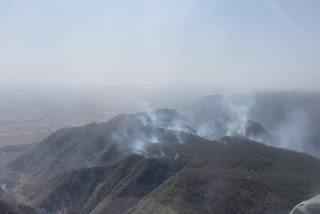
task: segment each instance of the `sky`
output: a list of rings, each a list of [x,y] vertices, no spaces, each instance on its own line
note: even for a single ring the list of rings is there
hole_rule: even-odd
[[[320,1],[316,0],[137,0],[27,0],[0,0],[0,82],[1,86],[24,87],[79,88],[133,88],[156,89],[184,89],[219,88],[320,89]]]

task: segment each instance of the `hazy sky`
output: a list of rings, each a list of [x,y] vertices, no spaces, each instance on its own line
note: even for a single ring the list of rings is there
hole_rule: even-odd
[[[85,87],[185,88],[218,87],[251,88],[293,88],[320,89],[320,0],[314,0],[143,0],[86,0],[0,0],[0,84],[16,86]]]

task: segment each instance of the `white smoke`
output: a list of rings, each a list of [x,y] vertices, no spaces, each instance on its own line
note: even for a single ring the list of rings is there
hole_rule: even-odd
[[[159,143],[159,140],[157,136],[152,136],[150,142],[151,143]]]
[[[229,136],[246,136],[245,132],[248,126],[248,116],[250,112],[250,110],[252,106],[252,101],[250,102],[246,101],[245,103],[240,103],[235,101],[233,97],[229,95],[224,95],[223,97],[224,105],[227,109],[228,113],[228,117],[229,119],[226,125],[227,132],[226,135]]]
[[[175,135],[179,143],[185,143],[185,137],[182,132],[191,133],[191,129],[190,124],[188,124],[180,118],[171,118],[170,115],[166,115],[167,112],[175,115],[173,116],[178,116],[176,111],[167,109],[154,109],[150,108],[148,104],[144,102],[143,105],[146,108],[144,112],[136,116],[135,119],[141,123],[144,127],[161,128],[165,130],[172,130]],[[145,146],[151,143],[159,143],[160,141],[157,135],[148,136],[140,136],[140,138],[134,142],[134,152],[141,153],[145,152]]]
[[[309,149],[304,147],[308,146],[304,142],[308,141],[309,131],[310,128],[306,114],[303,110],[299,109],[296,109],[291,112],[289,112],[287,117],[282,123],[281,128],[277,131],[276,136],[278,137],[280,144],[279,146],[283,148],[290,149],[302,152],[307,150]],[[312,149],[306,152],[312,152]]]
[[[137,116],[136,115],[136,119],[142,123],[145,127],[155,127],[162,128],[175,131],[189,132],[191,131],[187,128],[189,125],[190,124],[186,124],[185,121],[179,120],[181,119],[169,118],[163,118],[162,119],[163,115],[157,115],[157,110],[155,109],[147,109],[145,112],[145,114],[141,114]],[[166,121],[164,120],[168,119],[171,121]]]
[[[306,148],[305,142],[310,135],[308,131],[309,124],[304,111],[298,110],[288,111],[286,119],[279,127],[278,131],[272,133],[276,138],[269,137],[268,133],[264,131],[263,127],[260,129],[258,124],[252,127],[257,127],[258,131],[253,133],[248,132],[248,127],[252,125],[250,121],[249,116],[254,107],[255,101],[253,94],[240,95],[230,94],[222,94],[213,104],[212,109],[206,110],[201,120],[196,123],[184,120],[175,110],[157,110],[147,107],[144,112],[136,114],[134,119],[149,130],[148,132],[140,131],[134,133],[134,135],[130,135],[126,129],[119,132],[119,130],[113,134],[113,138],[120,142],[125,141],[131,145],[134,152],[141,154],[146,153],[146,147],[150,144],[162,142],[162,133],[155,131],[159,128],[170,131],[175,135],[177,142],[184,143],[186,136],[184,132],[198,135],[211,140],[217,140],[224,136],[243,136],[255,141],[261,142],[269,145],[281,147],[298,151],[306,151],[312,153],[312,148]],[[263,110],[258,114],[263,114]],[[206,115],[208,111],[211,115]],[[189,130],[197,130],[194,132]],[[279,145],[277,144],[279,140]]]
[[[184,139],[178,131],[181,130],[187,131],[187,128],[184,128],[182,123],[174,118],[170,118],[170,116],[166,115],[167,111],[172,113],[172,110],[154,110],[149,108],[145,111],[134,115],[129,115],[127,119],[122,120],[121,125],[111,134],[111,138],[116,142],[121,144],[130,145],[132,152],[139,154],[146,154],[146,147],[151,144],[161,143],[164,134],[166,134],[166,130],[176,131],[178,132],[173,132],[176,136],[177,142],[183,143]]]
[[[179,153],[175,153],[174,161],[175,160],[176,160],[180,157]]]
[[[249,114],[254,102],[253,95],[244,96],[240,96],[229,94],[223,94],[215,99],[212,108],[206,111],[210,111],[208,116],[205,115],[201,121],[197,126],[197,135],[210,139],[218,139],[224,136],[246,136],[246,130],[248,126]]]
[[[135,140],[133,143],[133,152],[139,154],[144,154],[146,152],[145,148],[146,144],[147,143],[141,140]]]
[[[7,189],[7,185],[5,184],[1,184],[0,187],[4,192],[6,195],[8,191]]]

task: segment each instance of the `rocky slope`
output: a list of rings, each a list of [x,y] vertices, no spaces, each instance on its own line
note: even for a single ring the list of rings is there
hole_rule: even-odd
[[[3,201],[0,201],[0,213],[3,214],[37,214],[36,210],[30,207],[22,205],[18,205]]]
[[[23,171],[29,173],[35,177],[38,181],[42,181],[54,175],[70,170],[79,168],[103,165],[114,163],[122,159],[132,152],[137,153],[143,152],[144,144],[157,143],[161,142],[164,143],[178,142],[183,140],[184,133],[188,133],[195,134],[195,131],[188,125],[189,121],[184,117],[174,110],[164,109],[128,115],[121,115],[105,123],[95,124],[91,124],[84,126],[59,130],[48,137],[18,158],[7,165],[8,170]]]
[[[68,213],[203,213],[267,213],[273,214],[288,213],[294,206],[305,198],[311,197],[319,191],[320,161],[308,155],[267,146],[246,139],[226,137],[221,139],[221,142],[207,140],[190,134],[184,144],[177,143],[169,144],[150,144],[143,155],[131,155],[119,162],[108,166],[88,168],[72,171],[58,175],[27,194],[33,205],[43,212],[52,213],[63,210],[68,210]]]

